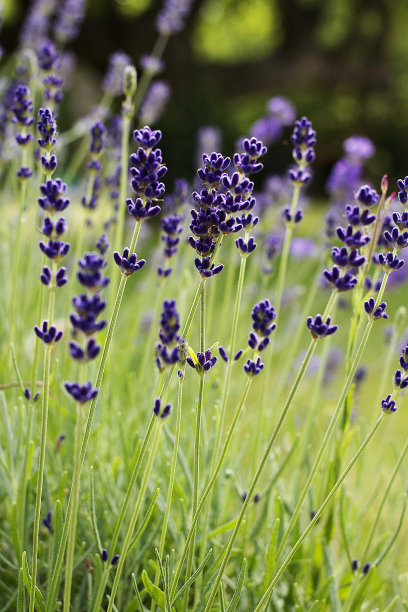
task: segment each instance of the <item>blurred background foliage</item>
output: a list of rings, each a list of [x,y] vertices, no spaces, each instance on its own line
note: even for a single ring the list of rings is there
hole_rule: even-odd
[[[165,57],[166,65],[163,76],[172,88],[171,101],[158,125],[164,131],[164,146],[171,176],[190,176],[194,168],[195,136],[200,126],[209,124],[221,127],[223,135],[223,152],[230,154],[238,137],[249,134],[250,127],[264,111],[268,98],[283,94],[295,103],[298,115],[308,115],[318,133],[317,161],[312,191],[316,196],[323,197],[325,181],[332,165],[342,155],[342,141],[356,133],[371,137],[377,148],[377,154],[369,161],[366,176],[378,188],[382,173],[388,173],[392,186],[398,177],[408,175],[408,38],[405,30],[408,19],[408,2],[402,0],[250,0],[195,0],[186,29],[170,40]],[[71,88],[72,96],[64,103],[59,129],[67,128],[75,117],[89,111],[101,98],[100,82],[110,53],[120,49],[128,53],[138,65],[141,56],[151,50],[156,38],[154,22],[161,0],[88,0],[86,20],[72,48],[77,57],[77,67]],[[8,56],[17,47],[19,27],[30,4],[28,0],[4,0],[4,18],[1,42]],[[283,171],[290,161],[290,146],[284,142],[274,146],[267,162],[267,171]]]

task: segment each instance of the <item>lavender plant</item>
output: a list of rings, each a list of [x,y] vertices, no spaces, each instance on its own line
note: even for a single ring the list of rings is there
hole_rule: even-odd
[[[388,192],[388,177],[383,177],[377,190],[361,181],[363,161],[374,154],[374,144],[362,137],[350,137],[329,180],[330,216],[312,204],[304,215],[304,194],[315,158],[316,133],[306,116],[295,121],[294,105],[280,95],[269,100],[266,115],[255,121],[230,155],[207,143],[221,143],[221,133],[208,128],[200,133],[198,176],[177,179],[172,190],[165,186],[167,171],[161,148],[163,132],[148,125],[159,120],[169,89],[153,79],[164,67],[163,55],[168,39],[183,28],[192,2],[165,0],[157,18],[158,42],[143,60],[140,83],[130,57],[120,52],[113,55],[103,85],[104,120],[96,113],[86,119],[88,163],[80,150],[72,183],[64,178],[64,148],[82,129],[57,137],[56,110],[62,100],[62,49],[77,35],[86,5],[81,1],[52,3],[36,1],[28,14],[21,39],[38,61],[39,73],[21,63],[3,99],[1,134],[14,137],[18,180],[4,180],[4,200],[18,204],[4,208],[4,239],[10,256],[0,264],[12,274],[0,296],[5,317],[0,389],[0,485],[1,489],[0,598],[3,610],[36,611],[77,610],[106,611],[316,610],[405,609],[404,568],[402,564],[405,494],[400,480],[408,447],[403,434],[404,402],[408,381],[408,350],[403,289],[391,282],[405,268],[404,251],[408,245],[408,176],[397,181],[398,203]],[[293,162],[285,178],[270,177],[262,194],[259,186],[270,144],[283,137],[292,123]],[[120,116],[108,110],[117,96],[123,96]],[[400,350],[399,368],[392,370]]]

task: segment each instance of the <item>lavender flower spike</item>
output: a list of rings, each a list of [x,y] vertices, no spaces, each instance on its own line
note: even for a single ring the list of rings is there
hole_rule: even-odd
[[[364,308],[369,318],[371,318],[375,321],[381,319],[381,318],[388,319],[388,315],[385,311],[387,304],[386,302],[382,302],[375,308],[375,300],[372,296],[370,299],[364,302]]]
[[[60,341],[63,335],[63,331],[61,330],[57,331],[56,327],[52,325],[48,328],[48,321],[44,321],[41,328],[37,326],[33,327],[36,334],[45,344],[49,344],[56,343]]]
[[[64,385],[67,391],[73,398],[73,399],[81,404],[83,404],[95,398],[98,394],[98,389],[92,389],[92,383],[88,382],[82,385],[76,383],[72,383],[66,382]]]
[[[113,255],[115,262],[118,266],[120,270],[125,276],[129,276],[143,267],[146,262],[144,259],[137,261],[136,253],[129,254],[129,248],[125,248],[123,252],[122,257],[116,250]]]
[[[313,338],[316,339],[325,337],[331,335],[337,331],[338,327],[337,325],[330,326],[331,320],[329,316],[324,324],[323,317],[319,314],[314,317],[310,316],[308,317],[306,323],[307,326],[310,330]]]
[[[395,400],[391,399],[391,394],[388,394],[386,398],[381,401],[381,407],[384,414],[391,414],[395,412],[396,412],[397,408]]]

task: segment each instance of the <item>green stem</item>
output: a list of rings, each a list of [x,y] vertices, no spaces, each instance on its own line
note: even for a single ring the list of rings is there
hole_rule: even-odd
[[[82,430],[82,406],[77,401],[76,406],[76,420],[74,446],[73,468],[72,489],[72,510],[68,536],[66,560],[65,573],[64,596],[64,610],[70,611],[72,578],[74,561],[77,523],[79,502],[79,481],[78,472],[80,468],[80,457]]]
[[[11,286],[9,310],[9,319],[10,323],[9,336],[10,343],[12,341],[16,324],[16,318],[17,316],[15,307],[17,288],[17,284],[19,277],[21,243],[22,221],[27,190],[27,179],[20,179],[21,184],[19,208],[16,231],[12,251],[13,254],[11,270]],[[27,166],[27,160],[28,152],[26,147],[23,147],[21,160],[22,166]],[[19,308],[18,312],[21,314]]]
[[[110,547],[110,553],[108,563],[110,562],[116,550],[117,544],[126,513],[130,503],[134,487],[148,446],[150,442],[151,437],[157,418],[153,415],[151,418],[134,466],[123,503],[121,507],[119,515],[116,521]],[[93,612],[99,612],[102,604],[102,601],[106,586],[109,574],[108,570],[103,572],[98,589],[93,608]]]
[[[128,277],[122,275],[119,285],[114,307],[110,320],[99,366],[96,379],[95,386],[100,390],[116,324]],[[72,490],[68,502],[65,520],[50,586],[47,602],[47,611],[51,612],[57,588],[65,550],[72,513]],[[82,441],[79,468],[77,477],[80,479],[82,469],[88,445],[94,417],[97,401],[97,397],[91,400],[91,401],[85,426],[85,430]],[[136,223],[131,241],[130,252],[134,250],[141,227],[140,223]]]
[[[351,469],[362,453],[377,430],[385,415],[381,414],[377,421],[355,454],[350,462],[344,470],[331,490],[317,511],[314,517],[297,541],[285,559],[275,576],[273,580],[263,595],[254,612],[261,612],[264,608],[274,588],[299,548],[313,527],[319,519],[341,485]]]
[[[127,110],[127,104],[125,104],[122,114],[121,154],[121,167],[120,180],[119,201],[121,205],[118,211],[118,218],[116,228],[114,243],[115,250],[119,250],[123,244],[125,221],[127,188],[128,180],[128,174],[129,164],[128,160],[129,156],[129,136],[132,113]],[[111,286],[111,293],[110,304],[113,304],[113,289],[116,285],[119,271],[116,267],[112,275]]]
[[[41,505],[45,459],[48,418],[49,388],[50,378],[51,346],[47,345],[45,347],[44,373],[43,380],[42,405],[41,413],[42,417],[42,421],[40,445],[40,453],[37,480],[33,535],[32,565],[31,574],[30,606],[28,611],[34,612],[35,606],[35,593],[36,587],[37,565],[38,545],[40,521]]]
[[[190,330],[191,325],[200,299],[205,278],[201,278],[201,279],[191,306],[188,317],[181,334],[181,338],[186,338]],[[163,397],[171,380],[173,374],[176,366],[174,364],[169,370],[165,379],[162,389],[160,393],[160,397]],[[221,245],[222,237],[221,233],[218,238],[213,252],[210,259],[210,263],[214,263],[213,262],[216,256]]]
[[[176,593],[178,582],[180,578],[182,570],[196,526],[203,507],[211,491],[225,459],[233,433],[246,400],[252,382],[252,378],[248,377],[241,400],[237,408],[232,422],[227,434],[226,439],[220,453],[217,464],[209,480],[203,493],[192,520],[191,524],[175,574],[171,591],[170,598],[173,599]]]
[[[198,400],[196,416],[194,450],[193,479],[192,512],[194,518],[198,504],[199,482],[200,460],[200,448],[201,426],[203,402],[205,373],[203,371],[200,376],[200,380]],[[204,281],[201,297],[200,336],[200,351],[205,353],[206,293],[206,284]],[[186,582],[192,573],[195,548],[196,528],[193,529],[191,542],[186,567]],[[187,589],[184,598],[183,610],[187,611],[189,594],[189,589]]]
[[[303,361],[288,396],[277,423],[256,471],[253,478],[246,497],[229,541],[217,575],[214,583],[207,603],[204,612],[209,612],[218,591],[224,571],[229,559],[233,545],[235,541],[244,518],[247,509],[269,455],[293,401],[297,391],[302,381],[312,356],[316,347],[316,339],[312,338]],[[330,311],[336,298],[337,292],[333,291],[330,298],[325,311],[325,317]]]
[[[144,498],[151,472],[158,446],[161,428],[159,423],[155,430],[152,446],[139,491],[138,497],[129,525],[121,551],[115,576],[109,600],[107,612],[112,612],[116,594],[126,558],[127,552],[131,543],[136,523]]]
[[[182,391],[183,377],[179,378],[178,392],[177,415],[176,421],[173,454],[168,487],[165,509],[159,545],[159,556],[161,560],[163,558],[166,536],[171,506],[177,461],[181,427],[182,405]],[[160,568],[156,568],[155,583],[157,586],[160,575]],[[151,612],[154,612],[156,606],[153,600]]]
[[[374,321],[372,318],[368,321],[348,374],[335,410],[320,446],[315,460],[306,482],[303,487],[293,512],[288,526],[282,538],[277,554],[277,560],[283,552],[286,541],[294,526],[298,518],[301,507],[321,462],[325,450],[335,429],[336,424],[343,409],[344,403],[351,387],[357,368],[359,364],[369,336]],[[376,307],[380,303],[387,281],[388,273],[386,273],[376,301]]]
[[[230,363],[226,364],[225,374],[221,404],[219,416],[219,422],[217,425],[210,466],[210,475],[214,471],[216,462],[219,452],[221,441],[221,437],[224,427],[227,399],[229,394],[232,372],[232,362],[235,352],[236,335],[245,274],[246,264],[246,258],[242,257],[241,260],[234,312],[229,351],[229,355]],[[209,523],[209,516],[211,508],[211,502],[212,492],[206,508],[203,524],[203,532],[201,552],[199,559],[201,563],[205,555],[205,548]]]

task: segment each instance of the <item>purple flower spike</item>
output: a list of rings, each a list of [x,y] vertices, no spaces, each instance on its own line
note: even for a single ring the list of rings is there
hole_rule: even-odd
[[[397,183],[399,190],[398,194],[398,198],[401,204],[405,206],[407,204],[408,196],[408,176],[407,176],[403,179],[398,179]]]
[[[16,87],[14,94],[14,103],[11,109],[14,115],[13,121],[20,129],[29,127],[33,124],[34,118],[32,115],[33,109],[33,105],[30,98],[30,93],[28,87],[20,85]],[[28,143],[32,138],[31,136],[28,141],[19,143],[23,145]]]
[[[357,278],[347,271],[342,277],[340,270],[337,266],[333,266],[332,271],[326,270],[323,271],[323,275],[329,283],[332,288],[336,288],[339,292],[343,292],[351,290],[356,286],[357,282]]]
[[[98,389],[92,389],[92,383],[88,382],[82,385],[76,383],[72,383],[66,382],[64,385],[67,391],[73,398],[73,399],[81,404],[83,404],[97,397],[98,393]]]
[[[204,352],[197,352],[197,358],[198,362],[196,365],[193,361],[191,357],[187,357],[187,363],[193,368],[202,376],[210,370],[214,366],[218,359],[214,356],[211,356],[211,352],[209,348]]]
[[[39,66],[43,71],[48,72],[54,69],[59,56],[58,52],[54,48],[53,44],[49,42],[42,46],[38,53],[38,62]]]
[[[48,328],[48,321],[44,321],[42,327],[35,326],[34,330],[36,334],[45,344],[49,344],[56,343],[60,341],[63,335],[63,331],[61,330],[57,331],[56,327],[52,325]]]
[[[44,197],[39,198],[38,202],[41,208],[47,212],[61,212],[67,208],[71,201],[64,196],[67,186],[59,179],[54,180],[49,180],[40,186],[40,190]]]
[[[120,556],[119,554],[115,554],[112,558],[111,562],[111,566],[115,566],[119,560]]]
[[[397,408],[395,400],[391,399],[391,394],[388,394],[386,398],[381,401],[381,407],[384,414],[391,414],[395,412],[396,412]]]
[[[346,247],[337,248],[339,247],[333,247],[332,252],[332,259],[335,264],[340,267],[345,268],[357,268],[364,264],[365,260],[364,256],[360,255],[358,249],[354,249],[349,252]]]
[[[244,370],[248,376],[253,377],[259,374],[262,370],[264,366],[259,356],[258,357],[256,361],[256,362],[250,359],[247,360],[246,364],[244,364]]]
[[[401,367],[405,372],[408,371],[408,345],[402,350],[402,354],[400,358],[400,365]]]
[[[80,283],[85,287],[93,291],[98,291],[107,286],[109,282],[109,278],[103,277],[102,270],[106,267],[107,263],[99,254],[90,252],[92,253],[86,253],[85,256],[78,261],[78,265],[81,270],[77,273],[77,277]]]
[[[346,246],[354,248],[360,248],[366,245],[370,240],[370,236],[364,235],[362,231],[358,229],[354,234],[352,225],[348,225],[346,229],[340,227],[336,228],[336,233],[339,239],[344,242]]]
[[[321,338],[332,335],[338,329],[337,325],[330,326],[331,320],[329,316],[324,324],[323,317],[319,314],[314,317],[309,316],[306,322],[307,326],[311,332],[313,338],[316,339]]]
[[[229,362],[228,356],[225,350],[222,346],[219,346],[218,349],[220,355],[223,360],[227,363]]]
[[[254,237],[249,237],[248,242],[245,242],[244,238],[240,237],[235,242],[236,246],[239,251],[241,256],[243,257],[247,257],[249,255],[254,252],[257,247],[257,245],[253,238]]]
[[[100,352],[101,348],[96,342],[93,338],[88,340],[85,350],[76,343],[72,341],[70,342],[69,347],[70,353],[73,359],[77,360],[77,361],[86,363],[96,358]]]
[[[58,240],[54,241],[50,240],[46,243],[40,240],[39,246],[41,251],[49,258],[55,261],[58,261],[67,255],[70,249],[70,244]]]
[[[144,149],[148,150],[152,149],[158,145],[162,138],[162,132],[159,130],[151,130],[150,126],[146,126],[142,128],[133,132],[133,136],[136,143]]]
[[[150,201],[144,206],[142,199],[136,198],[134,202],[131,198],[126,200],[127,209],[130,215],[137,221],[145,221],[155,216],[160,213],[161,210],[159,205],[153,205]]]
[[[102,122],[98,121],[92,126],[90,131],[91,135],[90,152],[95,155],[100,155],[105,145],[106,129]]]
[[[52,511],[50,511],[47,513],[47,517],[43,519],[43,524],[48,530],[48,531],[52,532]]]
[[[205,168],[200,168],[197,172],[198,176],[206,188],[211,189],[220,185],[224,172],[231,162],[230,157],[225,157],[219,153],[213,152],[211,155],[203,154],[203,161]]]
[[[123,81],[123,74],[126,67],[132,64],[131,58],[126,54],[122,52],[115,52],[110,56],[108,69],[104,79],[103,86],[104,91],[114,96],[122,95]]]
[[[388,319],[388,315],[385,311],[387,305],[386,302],[382,302],[375,308],[375,300],[372,296],[370,299],[364,302],[364,308],[369,317],[375,321],[381,319],[381,318]]]
[[[116,250],[113,255],[115,262],[118,266],[120,270],[125,276],[129,276],[142,268],[146,262],[144,259],[137,261],[136,253],[129,254],[130,252],[128,248],[125,248],[123,252],[122,257]]]
[[[379,253],[376,258],[376,260],[379,264],[383,266],[383,267],[386,272],[390,272],[401,269],[405,264],[404,260],[400,259],[396,256],[390,252],[385,255],[383,253]]]
[[[224,266],[222,264],[215,266],[215,263],[210,264],[210,258],[205,257],[201,260],[196,257],[194,261],[196,267],[200,274],[204,278],[208,278],[215,275],[220,273],[223,269]]]
[[[269,336],[276,327],[276,324],[272,322],[276,319],[276,312],[274,307],[267,298],[264,300],[259,302],[254,306],[251,314],[252,322],[252,328],[257,334],[263,338]]]
[[[408,385],[408,376],[404,376],[402,372],[400,370],[396,370],[394,374],[394,387],[397,388],[403,389],[407,387]]]
[[[172,404],[168,403],[163,407],[163,410],[161,410],[161,400],[160,398],[156,398],[155,403],[153,408],[153,412],[156,417],[161,417],[159,418],[164,419],[170,414],[171,410],[171,405]]]
[[[158,14],[156,20],[156,28],[161,35],[169,36],[182,30],[186,19],[190,11],[192,0],[164,0],[162,8]]]
[[[390,230],[385,230],[383,234],[383,239],[390,249],[395,249],[393,248],[400,249],[408,247],[408,231],[400,232],[398,228],[399,227],[395,227]]]
[[[107,549],[103,549],[100,554],[102,561],[105,562],[108,560],[108,553]]]
[[[370,213],[369,209],[365,209],[361,210],[359,206],[355,206],[347,205],[345,211],[347,219],[351,225],[356,226],[366,226],[374,223],[377,215]]]
[[[379,200],[379,195],[375,189],[371,189],[368,185],[365,185],[360,188],[355,196],[356,202],[366,207],[370,207],[376,205]]]
[[[56,143],[56,122],[51,109],[47,108],[40,108],[38,112],[38,120],[37,127],[40,137],[37,141],[40,147],[49,153],[54,147]]]
[[[101,255],[104,255],[108,249],[110,245],[106,234],[104,232],[100,237],[98,241],[96,242],[95,246]]]

